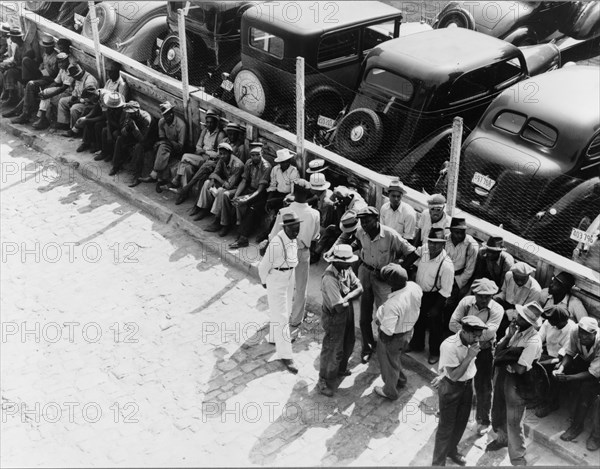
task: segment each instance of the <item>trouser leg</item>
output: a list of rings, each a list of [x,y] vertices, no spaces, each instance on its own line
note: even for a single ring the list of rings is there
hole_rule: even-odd
[[[435,442],[432,463],[433,466],[445,466],[447,456],[456,450],[454,433],[458,432],[459,418],[459,408],[463,399],[463,394],[466,393],[469,386],[451,383],[448,379],[444,378],[440,383],[438,390],[439,404],[439,422],[435,437]]]
[[[70,115],[71,99],[68,95],[59,99],[58,104],[58,109],[57,122],[60,124],[69,124]]]
[[[364,290],[360,300],[360,325],[362,340],[362,354],[364,354],[372,351],[375,346],[375,341],[372,329],[372,321],[374,297],[372,282],[372,271],[368,270],[363,264],[359,268],[359,279]]]
[[[404,386],[406,383],[406,377],[402,370],[401,359],[402,349],[406,342],[406,335],[411,333],[401,333],[390,336],[384,333],[379,329],[379,338],[377,352],[382,378],[384,382],[383,392],[391,399],[395,399],[399,398],[398,385]]]
[[[310,265],[310,250],[307,248],[297,250],[298,260],[298,264],[295,270],[295,290],[290,321],[290,326],[299,326],[305,318],[305,311]]]
[[[497,440],[505,444],[507,441],[507,432],[506,423],[507,419],[506,410],[506,402],[504,392],[504,384],[505,376],[507,373],[504,369],[497,367],[495,370],[493,381],[493,391],[491,419],[492,427],[497,434]]]
[[[507,428],[508,444],[508,452],[512,465],[526,465],[525,455],[526,451],[523,423],[526,408],[524,400],[517,394],[515,378],[513,374],[507,373],[504,384],[504,391],[506,402]]]
[[[282,271],[272,270],[267,277],[267,296],[269,305],[270,317],[269,335],[271,341],[275,342],[277,358],[282,359],[290,359],[293,357],[291,339],[289,331],[289,310],[293,286],[293,270],[287,271]]]
[[[348,367],[348,363],[351,356],[353,352],[355,342],[354,319],[354,308],[351,302],[345,312],[346,318],[344,325],[344,332],[343,351],[342,358],[339,365],[339,372],[341,373],[346,371]]]
[[[480,423],[486,425],[490,425],[490,418],[492,394],[492,386],[493,358],[492,349],[488,348],[480,351],[475,360],[477,371],[474,380],[477,402],[476,420]]]
[[[344,337],[346,318],[346,312],[334,312],[322,311],[322,325],[325,332],[320,357],[320,366],[319,377],[330,388],[335,390],[341,361],[343,357],[344,347]]]

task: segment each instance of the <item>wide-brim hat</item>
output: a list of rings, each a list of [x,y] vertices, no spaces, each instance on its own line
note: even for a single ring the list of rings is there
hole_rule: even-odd
[[[344,244],[340,244],[338,245],[334,245],[330,253],[323,255],[323,259],[327,262],[331,263],[334,262],[348,263],[349,264],[356,262],[358,260],[358,256],[354,254],[350,245]]]
[[[563,271],[553,277],[557,280],[557,281],[567,288],[570,289],[575,285],[575,279],[573,275],[567,272]]]
[[[159,106],[161,114],[162,115],[164,115],[171,111],[173,111],[174,107],[174,105],[168,101],[165,102],[160,104]]]
[[[340,220],[339,226],[340,230],[344,233],[351,233],[355,231],[358,227],[359,223],[356,212],[352,210],[349,210],[343,214]]]
[[[453,217],[451,220],[450,227],[448,227],[452,230],[453,229],[467,230],[467,226],[465,218],[461,217]]]
[[[497,252],[505,250],[503,238],[498,236],[493,236],[488,239],[487,243],[486,243],[482,246],[485,250]]]
[[[11,37],[23,37],[23,33],[21,29],[20,28],[12,27],[11,27],[8,34],[10,38]]]
[[[123,96],[118,91],[112,91],[114,92],[105,93],[103,97],[103,103],[105,107],[113,109],[120,108],[124,107],[125,103]]]
[[[389,184],[387,189],[388,193],[395,191],[397,191],[403,194],[407,193],[405,186],[399,181],[401,180],[393,179]]]
[[[313,173],[310,177],[310,181],[311,189],[316,190],[325,190],[329,188],[331,184],[326,179],[325,175],[321,173]]]
[[[308,163],[308,169],[305,171],[310,174],[324,171],[327,167],[324,159],[314,159]]]
[[[10,28],[11,30],[9,23],[3,22],[1,23],[0,24],[0,34],[8,35],[10,32]]]
[[[427,238],[427,241],[443,243],[446,243],[445,230],[442,228],[431,228]]]
[[[56,42],[55,51],[56,49],[58,53],[60,51],[60,47],[66,48],[70,48],[72,45],[72,41],[66,38],[59,38]]]
[[[55,47],[56,43],[55,39],[51,36],[44,36],[39,42],[39,44],[43,47]]]
[[[525,305],[515,305],[515,308],[518,314],[530,324],[535,327],[539,329],[542,323],[541,318],[543,311],[542,307],[536,302],[532,302]]]
[[[226,125],[225,130],[225,131],[229,131],[229,130],[233,131],[242,132],[244,131],[244,128],[239,124],[234,122],[230,122]]]
[[[292,211],[291,211],[284,213],[282,216],[282,220],[281,225],[284,226],[288,226],[298,224],[302,222],[302,221],[296,213]]]
[[[277,156],[274,161],[276,163],[281,163],[290,160],[294,157],[294,155],[290,150],[283,148],[276,151]]]

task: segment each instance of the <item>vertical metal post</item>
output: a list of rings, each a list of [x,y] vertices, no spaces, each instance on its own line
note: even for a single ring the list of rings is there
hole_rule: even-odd
[[[96,58],[97,75],[101,80],[103,84],[106,82],[105,70],[104,57],[100,51],[100,42],[98,28],[98,23],[99,21],[96,15],[95,1],[88,1],[90,19],[92,29],[92,33],[94,44]]]
[[[181,58],[182,94],[182,98],[184,114],[185,115],[188,128],[188,134],[193,141],[193,137],[192,130],[193,132],[191,113],[189,107],[189,95],[190,91],[189,87],[188,68],[187,46],[185,22],[186,9],[178,9],[178,28],[180,47]]]
[[[455,117],[453,121],[451,146],[450,155],[450,160],[448,170],[447,203],[447,211],[450,216],[454,216],[456,201],[458,180],[458,176],[460,161],[460,153],[462,144],[463,120],[461,117]]]
[[[306,157],[304,149],[304,138],[305,116],[305,68],[304,57],[297,57],[296,66],[296,148],[297,158],[301,158],[301,172],[304,176],[306,168]]]

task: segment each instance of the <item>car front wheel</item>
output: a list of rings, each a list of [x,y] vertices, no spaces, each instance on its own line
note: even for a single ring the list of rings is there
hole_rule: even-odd
[[[355,161],[361,161],[365,160],[371,156],[379,149],[383,139],[383,124],[380,117],[375,111],[365,108],[353,110],[344,117],[339,124],[335,138],[335,146],[339,153]]]

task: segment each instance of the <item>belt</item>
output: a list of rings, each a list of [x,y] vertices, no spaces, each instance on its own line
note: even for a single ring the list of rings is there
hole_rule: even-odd
[[[374,267],[367,264],[363,262],[364,263],[360,264],[369,270],[371,271],[375,271],[378,270]]]
[[[288,271],[294,269],[294,267],[284,267],[276,268],[274,267],[275,270],[282,271]]]
[[[466,386],[471,384],[472,382],[472,378],[464,381],[455,381],[451,380],[446,376],[445,378],[450,384],[455,385],[459,385]]]

